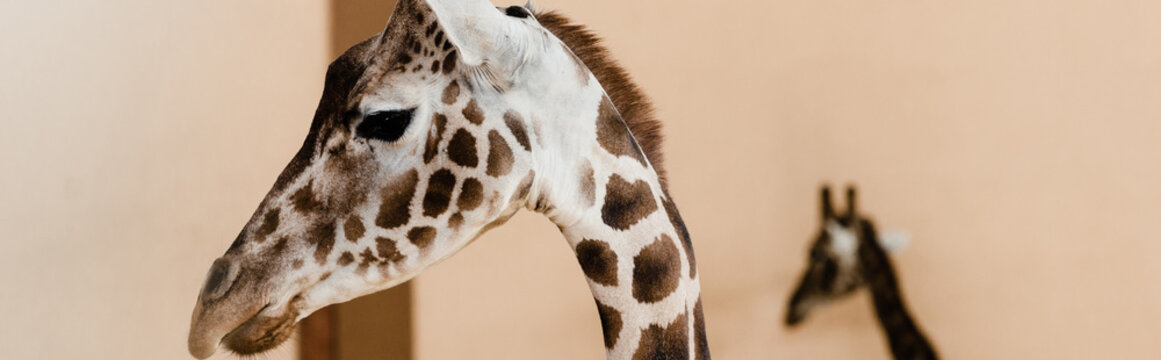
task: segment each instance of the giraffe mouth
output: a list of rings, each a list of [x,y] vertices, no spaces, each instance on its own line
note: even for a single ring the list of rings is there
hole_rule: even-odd
[[[261,353],[274,348],[280,345],[292,336],[303,299],[301,294],[295,296],[281,311],[277,311],[277,307],[272,303],[266,305],[238,326],[227,333],[221,340],[221,344],[228,350],[239,355],[249,355]]]
[[[277,347],[293,336],[295,326],[301,318],[314,311],[310,304],[308,293],[314,288],[313,284],[299,289],[295,292],[285,292],[288,296],[278,296],[276,290],[260,290],[250,285],[251,279],[242,278],[243,285],[235,284],[231,286],[231,290],[214,297],[206,295],[200,296],[193,313],[189,338],[189,353],[199,359],[210,358],[220,347],[239,355],[249,355],[261,353]]]

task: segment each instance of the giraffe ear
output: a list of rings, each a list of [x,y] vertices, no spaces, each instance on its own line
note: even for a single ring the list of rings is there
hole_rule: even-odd
[[[909,245],[911,237],[910,233],[906,229],[897,228],[895,229],[887,229],[879,232],[878,236],[880,245],[887,253],[894,254],[900,253]]]
[[[534,37],[529,28],[507,16],[486,0],[425,0],[435,14],[438,22],[445,32],[449,41],[459,52],[458,61],[477,80],[485,81],[498,90],[503,90],[510,86],[510,81],[523,63]]]
[[[834,211],[831,199],[831,194],[830,189],[828,185],[823,185],[820,190],[820,207],[822,220],[827,220],[831,219],[835,217]]]

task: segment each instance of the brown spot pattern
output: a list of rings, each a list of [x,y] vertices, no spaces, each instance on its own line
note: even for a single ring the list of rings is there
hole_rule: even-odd
[[[684,313],[665,327],[653,324],[642,330],[640,339],[637,349],[632,358],[634,360],[677,359],[689,359],[689,354],[687,325],[688,315]]]
[[[342,253],[338,260],[338,264],[340,267],[348,265],[354,262],[355,260],[354,255],[348,251]]]
[[[326,260],[334,246],[335,240],[335,224],[330,221],[324,221],[315,225],[310,231],[308,237],[308,242],[316,246],[314,256],[317,262],[321,265],[325,265]]]
[[[433,244],[437,232],[435,228],[428,226],[423,226],[421,227],[412,228],[408,233],[407,237],[413,244],[421,249],[424,249]]]
[[[699,298],[696,303],[694,310],[694,326],[695,360],[706,360],[710,359],[710,354],[705,329],[705,324],[701,299]]]
[[[488,162],[486,172],[488,176],[498,177],[506,175],[511,171],[514,159],[511,149],[505,139],[495,130],[491,130],[488,135],[490,149],[487,161]]]
[[[403,260],[404,256],[398,251],[395,241],[384,237],[377,237],[375,241],[379,257],[386,262],[397,262]]]
[[[316,200],[312,189],[313,187],[313,180],[305,186],[297,190],[291,195],[290,200],[297,211],[304,214],[309,214],[318,210],[322,207],[322,203]]]
[[[385,229],[390,229],[398,227],[407,223],[410,218],[410,214],[409,210],[410,202],[416,191],[416,186],[418,183],[418,172],[413,169],[394,180],[383,189],[381,195],[382,201],[379,212],[376,219],[376,225]]]
[[[396,58],[395,62],[399,64],[409,64],[413,59],[409,54],[400,52]]]
[[[604,149],[614,156],[629,156],[639,161],[642,166],[647,166],[644,156],[635,140],[630,133],[629,130],[611,102],[608,97],[604,97],[599,107],[596,127],[597,129],[597,140]]]
[[[584,239],[576,247],[576,256],[586,276],[596,283],[608,286],[616,286],[618,281],[617,274],[617,256],[604,241]]]
[[[448,223],[448,227],[452,229],[457,229],[463,224],[464,220],[462,213],[458,212],[449,217]]]
[[[531,151],[530,143],[528,135],[523,123],[523,120],[520,115],[513,111],[509,111],[504,114],[504,119],[505,123],[521,146],[527,151]]]
[[[599,316],[602,324],[602,328],[604,336],[604,343],[607,349],[611,349],[616,345],[621,329],[623,325],[620,312],[615,308],[602,304],[598,299],[597,304]]]
[[[676,246],[670,237],[663,234],[660,238],[642,249],[634,258],[633,280],[632,293],[634,298],[643,303],[652,303],[662,300],[674,291],[679,286],[680,270],[680,255]]]
[[[445,129],[447,121],[447,117],[439,113],[433,114],[434,133],[429,133],[425,147],[424,158],[424,163],[430,163],[438,153],[438,145],[442,139],[442,135]]]
[[[265,238],[277,230],[280,222],[280,208],[274,208],[267,211],[263,218],[262,225],[257,230],[255,234],[255,242],[263,242]]]
[[[696,263],[692,244],[689,233],[680,215],[676,206],[666,192],[662,198],[662,204],[671,223],[677,234],[680,239],[690,267],[689,277],[693,279],[696,275]]]
[[[449,169],[441,169],[432,174],[428,181],[427,189],[423,201],[424,215],[430,217],[435,217],[446,211],[449,206],[451,199],[451,195],[454,189],[456,181],[455,175]]]
[[[329,179],[328,184],[340,184],[336,186],[331,186],[325,189],[325,208],[328,213],[346,214],[366,201],[368,190],[372,184],[363,180],[378,171],[378,164],[370,153],[356,155],[346,150],[346,143],[329,150],[331,157],[326,162],[324,169],[323,177]]]
[[[483,202],[483,190],[482,183],[478,180],[474,178],[466,178],[461,186],[461,190],[457,201],[457,205],[460,211],[471,211],[478,207]]]
[[[477,125],[481,125],[485,117],[483,111],[479,106],[475,99],[471,99],[462,112],[463,116],[470,122]]]
[[[372,251],[371,248],[365,248],[363,252],[359,256],[359,264],[355,272],[360,275],[364,274],[371,265],[379,261],[378,259]]]
[[[290,238],[283,236],[278,239],[273,245],[263,251],[262,254],[263,257],[272,257],[279,256],[286,251],[289,246]]]
[[[461,90],[458,81],[453,80],[444,90],[442,94],[442,102],[449,105],[454,104],[459,95]]]
[[[351,215],[344,224],[344,232],[347,239],[352,242],[355,242],[365,234],[365,228],[360,218],[355,215]]]
[[[466,129],[460,128],[454,134],[448,144],[448,155],[451,160],[457,164],[466,167],[475,168],[478,164],[478,158],[476,148],[476,138],[469,132]]]
[[[606,186],[606,194],[602,208],[602,219],[607,225],[619,230],[626,230],[658,209],[649,185],[643,180],[638,180],[631,184],[617,174],[612,174]]]
[[[454,50],[447,54],[443,60],[443,65],[442,69],[444,74],[450,74],[455,68],[458,61],[457,56],[457,52]]]

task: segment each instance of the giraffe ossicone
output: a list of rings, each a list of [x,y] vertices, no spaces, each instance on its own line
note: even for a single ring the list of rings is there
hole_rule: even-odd
[[[306,139],[226,253],[213,263],[192,314],[189,352],[199,359],[211,356],[220,345],[239,354],[261,353],[286,341],[298,320],[327,305],[342,302],[400,284],[456,252],[489,229],[499,226],[522,207],[542,213],[558,225],[573,250],[594,296],[609,359],[709,359],[698,277],[689,235],[666,186],[660,151],[660,127],[646,98],[589,31],[559,15],[519,7],[497,8],[484,0],[400,0],[382,32],[349,49],[328,67],[325,87]]]

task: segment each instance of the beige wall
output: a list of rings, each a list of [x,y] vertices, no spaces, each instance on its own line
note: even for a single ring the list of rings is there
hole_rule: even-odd
[[[906,226],[915,239],[896,261],[912,308],[943,354],[952,359],[1037,358],[1161,358],[1161,241],[1156,237],[1161,211],[1161,72],[1161,4],[1136,1],[720,1],[543,0],[538,6],[562,10],[597,30],[654,99],[667,127],[667,162],[674,194],[693,235],[699,262],[711,348],[720,359],[859,359],[888,357],[867,300],[861,296],[811,318],[802,329],[787,332],[779,325],[785,300],[805,260],[807,241],[815,226],[815,187],[822,181],[859,183],[865,208],[884,226]],[[420,358],[593,359],[602,354],[599,324],[579,267],[555,227],[539,216],[524,214],[420,277],[416,285],[418,354]]]
[[[0,108],[5,112],[0,134],[0,245],[0,320],[0,348],[5,359],[186,359],[186,333],[197,292],[210,263],[226,249],[304,137],[319,96],[328,55],[327,5],[320,1],[241,2],[233,1],[117,1],[0,1]],[[293,358],[293,346],[277,350],[271,359]]]
[[[562,10],[597,30],[654,99],[667,127],[667,159],[672,191],[695,238],[712,350],[718,359],[810,359],[887,358],[868,304],[862,296],[817,314],[800,330],[788,332],[779,325],[785,300],[801,268],[816,212],[814,194],[819,181],[858,182],[865,207],[885,226],[907,226],[915,238],[896,263],[915,313],[947,358],[1157,358],[1161,320],[1161,243],[1153,234],[1161,216],[1161,36],[1161,5],[1130,1],[884,2],[848,1],[684,1],[540,0],[538,6]],[[319,93],[330,52],[326,3],[294,0],[276,5],[217,1],[0,2],[0,107],[8,114],[0,135],[0,245],[0,318],[0,347],[8,358],[183,359],[189,312],[207,265],[227,247],[304,135]],[[421,276],[414,285],[415,352],[418,358],[592,359],[602,356],[600,326],[582,274],[554,225],[527,212]]]

